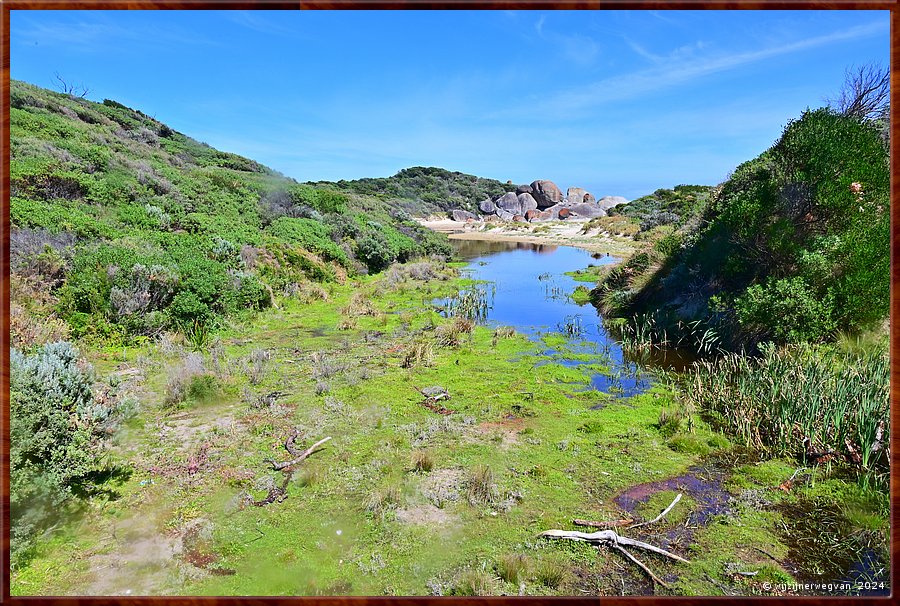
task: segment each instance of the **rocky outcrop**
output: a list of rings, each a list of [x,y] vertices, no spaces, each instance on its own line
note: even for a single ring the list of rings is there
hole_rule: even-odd
[[[593,218],[606,216],[606,211],[602,209],[597,205],[582,202],[568,207],[568,210],[579,217],[586,218]]]
[[[598,206],[605,211],[611,208],[620,204],[626,204],[629,202],[626,198],[619,196],[605,196],[597,202]]]
[[[537,180],[531,183],[532,191],[533,196],[537,202],[539,209],[549,208],[561,202],[563,198],[560,190],[556,184],[548,180]]]
[[[566,199],[567,205],[571,206],[577,204],[583,203],[586,192],[583,188],[575,187],[569,187],[567,191]]]
[[[534,190],[533,189],[531,185],[519,185],[516,189],[516,193],[517,195],[525,193],[530,194],[532,194]]]
[[[523,215],[528,211],[537,209],[538,205],[536,201],[533,196],[529,193],[521,193],[517,196],[520,206]]]
[[[493,200],[489,198],[479,203],[479,208],[482,213],[487,214],[492,214],[496,212],[497,208]]]
[[[528,185],[513,186],[510,182],[506,193],[481,201],[478,206],[483,216],[478,216],[463,210],[452,211],[453,218],[458,221],[471,221],[476,220],[493,221],[497,220],[534,222],[573,218],[586,219],[606,216],[609,208],[627,202],[625,198],[618,196],[607,196],[597,201],[594,195],[579,187],[568,187],[565,197],[554,182],[547,180],[537,180]]]
[[[519,200],[516,194],[512,192],[508,192],[493,200],[497,207],[497,208],[515,214],[522,214]]]
[[[454,221],[466,222],[469,221],[482,221],[481,217],[473,213],[463,210],[457,209],[450,212]]]

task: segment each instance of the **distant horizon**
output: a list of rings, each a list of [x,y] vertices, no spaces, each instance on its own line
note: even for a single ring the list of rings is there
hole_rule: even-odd
[[[266,11],[15,11],[11,11],[11,77],[54,90],[54,73],[90,89],[88,100],[112,99],[139,110],[212,147],[248,157],[300,182],[384,178],[414,166],[433,167],[520,184],[548,178],[562,188],[581,187],[598,197],[617,195],[631,199],[680,184],[719,185],[736,166],[772,146],[787,123],[839,93],[846,68],[867,63],[889,65],[889,11]]]

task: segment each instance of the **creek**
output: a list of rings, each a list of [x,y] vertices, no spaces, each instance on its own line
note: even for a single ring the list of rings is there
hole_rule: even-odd
[[[561,364],[571,367],[598,363],[607,367],[609,371],[593,373],[590,388],[617,397],[630,397],[643,392],[651,386],[654,369],[681,370],[695,359],[689,353],[675,349],[657,351],[639,356],[624,350],[597,310],[589,303],[579,305],[570,296],[580,284],[590,288],[593,284],[578,281],[565,273],[593,266],[610,265],[619,262],[618,258],[573,247],[502,241],[464,240],[451,240],[457,258],[467,262],[466,274],[473,279],[490,283],[486,323],[491,326],[511,326],[535,341],[540,341],[544,335],[555,333],[570,335],[569,343],[563,348],[548,348],[541,353]]]

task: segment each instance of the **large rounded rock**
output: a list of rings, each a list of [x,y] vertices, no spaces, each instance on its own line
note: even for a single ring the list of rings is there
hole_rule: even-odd
[[[626,204],[629,202],[626,198],[619,196],[606,196],[597,201],[597,203],[600,208],[604,210],[611,208],[620,204]]]
[[[489,198],[479,203],[479,208],[481,212],[487,214],[491,214],[495,213],[497,208],[493,200]]]
[[[583,188],[574,187],[570,187],[567,191],[566,200],[569,206],[582,203],[586,192]]]
[[[541,216],[542,212],[535,209],[526,211],[525,215],[525,219],[529,222],[533,222],[539,220]]]
[[[530,194],[532,194],[534,190],[533,189],[531,185],[519,185],[516,189],[516,193],[517,195],[525,193]]]
[[[590,193],[585,193],[583,198],[583,202],[587,204],[596,204],[596,200],[594,196]]]
[[[568,208],[571,212],[579,217],[588,218],[593,218],[606,216],[606,212],[597,205],[584,203],[575,204]]]
[[[523,214],[519,200],[515,193],[511,192],[507,192],[496,200],[495,203],[498,208],[514,214]]]
[[[451,212],[451,215],[454,221],[458,221],[465,222],[469,220],[475,221],[479,221],[482,219],[480,217],[468,211],[456,209]]]
[[[515,215],[512,213],[501,208],[498,208],[497,215],[501,220],[508,221],[512,220]]]
[[[572,216],[572,214],[569,208],[560,208],[557,215],[558,219],[563,220],[567,219]]]
[[[531,183],[532,190],[532,194],[536,201],[540,209],[548,208],[561,202],[563,198],[560,190],[553,181],[545,180],[537,180]]]
[[[525,214],[527,211],[537,209],[538,207],[537,201],[534,198],[530,193],[520,193],[517,197],[522,213],[520,214]]]

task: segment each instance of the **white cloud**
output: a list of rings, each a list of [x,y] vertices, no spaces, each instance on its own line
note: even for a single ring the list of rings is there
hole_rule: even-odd
[[[614,101],[634,99],[659,90],[690,82],[709,75],[734,69],[746,65],[820,47],[884,33],[888,28],[887,21],[879,21],[814,37],[755,50],[726,54],[698,56],[695,50],[702,50],[706,47],[700,43],[677,49],[665,57],[655,55],[632,43],[632,47],[635,51],[654,61],[654,65],[646,69],[611,77],[559,93],[539,104],[516,108],[498,115],[532,115],[536,113],[546,117],[569,118],[591,108]]]

